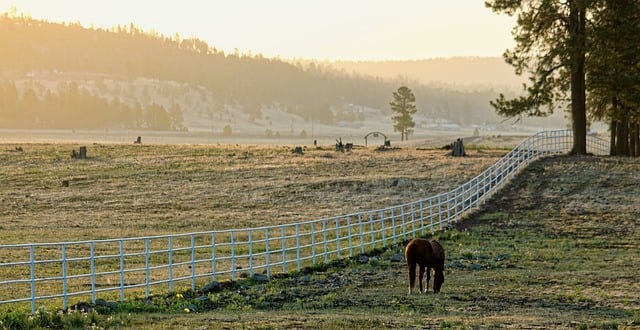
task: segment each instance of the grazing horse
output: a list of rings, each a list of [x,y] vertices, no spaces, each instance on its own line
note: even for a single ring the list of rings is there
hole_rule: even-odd
[[[415,285],[416,265],[420,266],[419,281],[420,292],[428,293],[428,287],[430,279],[431,268],[434,268],[434,283],[433,287],[434,293],[438,293],[444,281],[444,269],[445,253],[443,248],[438,241],[417,238],[410,241],[405,248],[405,257],[409,272],[409,295],[413,292]],[[427,274],[426,286],[424,292],[422,287],[423,276],[425,272],[425,267]]]

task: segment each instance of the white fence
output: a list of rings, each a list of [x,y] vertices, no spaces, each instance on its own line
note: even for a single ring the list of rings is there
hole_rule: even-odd
[[[193,290],[213,280],[232,279],[260,272],[269,276],[275,273],[285,273],[309,266],[359,254],[439,230],[477,208],[518,172],[532,161],[546,155],[568,152],[572,146],[572,135],[570,131],[547,131],[532,135],[490,167],[456,189],[417,201],[381,209],[292,224],[245,229],[214,231],[162,236],[71,242],[0,245],[0,304],[30,304],[33,313],[38,302],[48,300],[61,301],[63,309],[68,309],[70,301],[89,300],[94,303],[98,297],[125,300],[126,296],[149,296],[152,290],[173,292],[176,288]],[[598,155],[608,155],[609,142],[589,136],[587,150]]]

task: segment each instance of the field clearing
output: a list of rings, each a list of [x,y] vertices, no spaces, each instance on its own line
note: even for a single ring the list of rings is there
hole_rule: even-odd
[[[408,148],[382,151],[361,148],[345,153],[334,152],[331,148],[307,149],[303,155],[292,154],[290,147],[217,145],[164,145],[100,144],[87,145],[89,159],[79,160],[70,158],[71,151],[80,148],[75,144],[0,144],[0,201],[4,207],[0,211],[0,227],[3,244],[70,241],[169,234],[237,228],[244,228],[305,221],[391,206],[428,197],[456,187],[481,172],[504,154],[504,150],[470,150],[468,158],[450,158],[445,150]],[[68,187],[63,187],[63,180],[68,181]]]
[[[640,259],[639,230],[640,163],[635,159],[624,158],[556,156],[535,162],[488,202],[483,210],[456,224],[456,229],[435,234],[447,251],[446,278],[441,294],[407,296],[406,266],[396,258],[403,252],[401,244],[363,258],[346,259],[334,267],[274,278],[266,284],[242,284],[208,295],[214,308],[190,313],[182,312],[192,301],[172,301],[174,313],[117,314],[108,325],[119,328],[215,329],[256,328],[340,329],[347,328],[424,328],[631,329],[640,328],[640,288],[637,281]],[[146,145],[88,144],[88,160],[75,160],[68,157],[77,144],[20,144],[24,151],[16,151],[17,144],[0,145],[1,171],[2,199],[1,222],[2,243],[18,243],[140,236],[296,222],[388,206],[426,197],[454,188],[481,172],[507,151],[494,149],[468,150],[469,158],[446,157],[446,150],[407,148],[382,152],[359,148],[350,153],[335,153],[331,148],[306,150],[304,155],[294,155],[288,147],[217,145]],[[69,187],[62,187],[61,180],[69,180]]]
[[[395,246],[378,255],[370,255],[369,261],[347,260],[337,267],[282,279],[275,279],[264,285],[240,286],[210,296],[219,304],[216,310],[194,314],[145,314],[133,319],[130,327],[145,326],[176,329],[283,328],[317,329],[369,328],[373,329],[404,328],[479,329],[492,328],[546,329],[640,329],[640,287],[637,280],[640,251],[638,222],[640,210],[636,197],[640,195],[639,176],[640,164],[634,159],[622,158],[557,156],[534,163],[488,203],[485,209],[458,223],[455,229],[435,234],[446,249],[445,281],[441,294],[407,295],[406,265],[393,259],[402,252],[403,245]]]

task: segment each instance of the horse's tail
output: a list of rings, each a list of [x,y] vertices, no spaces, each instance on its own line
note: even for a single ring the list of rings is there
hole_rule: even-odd
[[[409,294],[411,294],[415,286],[416,269],[417,263],[414,256],[413,249],[415,243],[412,239],[407,245],[405,249],[405,259],[407,264],[409,276]]]

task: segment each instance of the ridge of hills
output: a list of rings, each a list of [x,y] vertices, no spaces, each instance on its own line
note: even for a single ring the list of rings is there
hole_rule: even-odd
[[[355,63],[341,62],[332,63],[266,58],[260,55],[224,53],[196,38],[169,37],[141,30],[134,25],[115,27],[109,30],[84,27],[78,24],[61,24],[6,14],[0,16],[0,28],[8,33],[0,34],[0,99],[5,99],[0,129],[47,129],[117,131],[161,131],[204,132],[216,135],[250,135],[258,137],[281,137],[300,138],[354,134],[360,137],[364,132],[381,131],[389,133],[393,128],[389,106],[393,93],[400,85],[408,85],[416,96],[415,135],[422,135],[434,130],[456,130],[480,127],[491,130],[501,126],[504,119],[496,115],[488,102],[500,93],[512,91],[513,85],[507,73],[508,67],[497,58],[466,58]],[[562,117],[551,120],[531,119],[529,125],[549,127],[564,125]],[[488,75],[487,70],[503,73]]]

